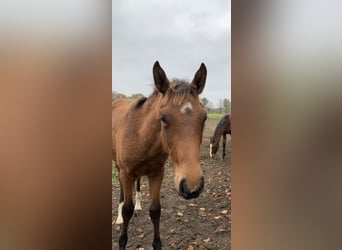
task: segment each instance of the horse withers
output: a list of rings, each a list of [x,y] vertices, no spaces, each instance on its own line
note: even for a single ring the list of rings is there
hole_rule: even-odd
[[[159,228],[161,206],[160,205],[160,189],[164,174],[164,165],[169,155],[174,169],[174,182],[176,190],[185,199],[197,198],[204,189],[204,179],[200,165],[200,146],[207,113],[205,109],[199,100],[199,96],[202,92],[205,86],[207,71],[203,62],[190,83],[182,80],[174,80],[170,81],[157,61],[153,67],[153,74],[155,90],[150,97],[140,99],[136,101],[126,100],[115,101],[112,106],[112,147],[113,159],[117,168],[121,193],[118,215],[122,214],[123,224],[119,242],[120,249],[125,249],[128,238],[127,233],[129,221],[133,214],[134,206],[132,196],[135,181],[142,176],[148,176],[150,198],[152,200],[149,210],[154,229],[153,249],[162,249]]]
[[[225,156],[226,146],[226,135],[229,134],[231,135],[231,115],[227,114],[220,120],[216,127],[213,137],[210,137],[210,148],[209,153],[211,158],[214,158],[219,148],[219,144],[222,136],[222,149],[223,147],[222,155],[221,159],[224,160]]]

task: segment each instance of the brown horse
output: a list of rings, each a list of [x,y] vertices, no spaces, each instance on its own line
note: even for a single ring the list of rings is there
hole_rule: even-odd
[[[213,137],[210,137],[210,157],[213,158],[216,154],[219,148],[219,144],[221,137],[223,137],[222,144],[223,148],[222,157],[222,161],[225,157],[226,139],[226,135],[229,134],[231,135],[231,115],[227,114],[220,120],[215,130]]]
[[[157,61],[153,67],[155,90],[149,98],[142,98],[137,101],[123,100],[118,100],[113,103],[112,110],[112,147],[113,159],[117,166],[122,197],[119,207],[119,214],[122,213],[123,223],[121,234],[119,238],[119,249],[125,249],[128,237],[127,232],[129,221],[133,214],[134,207],[132,197],[134,182],[142,176],[148,176],[150,197],[152,201],[149,210],[154,229],[153,249],[162,249],[159,228],[161,206],[160,205],[160,189],[164,174],[164,165],[169,155],[173,166],[175,174],[174,181],[176,189],[180,195],[186,199],[197,198],[204,189],[204,181],[200,164],[200,146],[207,113],[199,100],[199,94],[204,90],[207,72],[205,65],[202,63],[191,83],[178,80],[169,81],[164,71]]]

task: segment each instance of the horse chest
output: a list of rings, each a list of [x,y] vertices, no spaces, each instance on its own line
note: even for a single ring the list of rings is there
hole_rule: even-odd
[[[118,159],[122,165],[124,165],[128,172],[132,172],[136,173],[140,176],[141,175],[146,175],[150,171],[154,171],[160,169],[164,164],[168,156],[168,154],[164,152],[160,144],[152,143],[148,145],[142,141],[137,141],[132,145],[127,147],[126,145],[125,150],[120,150],[120,153]],[[121,149],[123,149],[124,145],[122,145]]]
[[[150,175],[150,173],[156,173],[160,171],[162,169],[167,158],[167,155],[160,155],[160,156],[148,159],[140,157],[141,158],[136,158],[126,159],[126,161],[122,162],[122,165],[124,165],[127,172],[129,176],[136,177]]]

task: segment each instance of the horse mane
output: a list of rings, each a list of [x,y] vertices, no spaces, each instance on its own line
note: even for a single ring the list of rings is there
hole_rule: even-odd
[[[172,102],[173,105],[179,106],[190,96],[192,96],[196,98],[198,94],[196,87],[193,85],[184,80],[177,79],[173,79],[171,83],[169,88],[164,95],[162,102],[162,104],[169,103],[167,102]]]
[[[198,94],[195,86],[191,84],[184,80],[177,79],[174,79],[170,82],[170,86],[165,93],[162,98],[161,104],[165,104],[169,102],[172,102],[172,104],[179,106],[190,96],[192,96],[196,98]],[[138,109],[140,108],[148,101],[150,102],[155,100],[159,97],[161,96],[158,90],[154,88],[154,90],[150,96],[148,97],[142,97],[138,99],[134,105],[134,109]]]
[[[136,102],[134,106],[135,109],[138,109],[146,102],[147,98],[146,97],[142,97],[140,98],[136,101]]]

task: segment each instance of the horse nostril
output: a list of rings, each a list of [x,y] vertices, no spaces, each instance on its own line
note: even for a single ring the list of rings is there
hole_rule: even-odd
[[[185,193],[187,189],[186,183],[185,179],[182,179],[180,182],[179,187],[179,191],[181,194],[185,194]]]
[[[187,184],[185,179],[182,179],[179,184],[179,194],[185,198],[186,199],[188,199],[197,198],[204,189],[204,178],[205,177],[201,176],[199,185],[197,190],[192,192],[188,189]]]
[[[203,191],[204,187],[204,178],[202,175],[201,179],[200,184],[198,191],[200,193]]]

